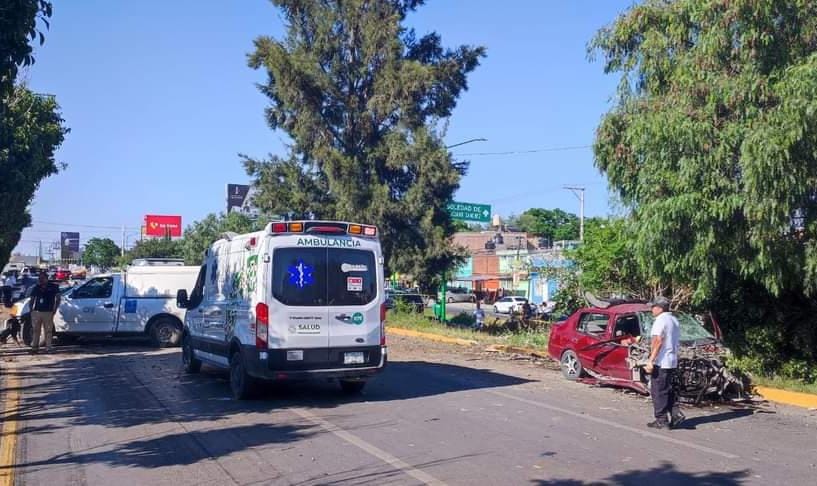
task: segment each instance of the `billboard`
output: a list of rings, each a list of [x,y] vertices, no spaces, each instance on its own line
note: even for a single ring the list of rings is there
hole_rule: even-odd
[[[237,209],[239,212],[244,205],[250,190],[250,185],[234,184],[227,184],[227,213]]]
[[[181,216],[169,215],[145,215],[145,230],[144,234],[147,236],[162,237],[182,237],[182,220]]]
[[[78,258],[80,243],[79,245],[80,235],[78,232],[60,232],[60,249],[61,259],[66,260]]]

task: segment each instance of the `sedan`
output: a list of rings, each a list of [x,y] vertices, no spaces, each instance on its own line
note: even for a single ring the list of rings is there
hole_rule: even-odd
[[[511,296],[509,297],[505,297],[495,302],[493,307],[495,313],[509,313],[521,311],[523,305],[527,302],[527,298]]]
[[[446,302],[450,303],[459,302],[476,302],[476,296],[465,289],[449,289],[446,293]]]

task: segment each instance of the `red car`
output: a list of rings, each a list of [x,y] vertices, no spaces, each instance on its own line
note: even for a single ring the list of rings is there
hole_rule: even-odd
[[[71,272],[69,270],[65,269],[57,269],[54,273],[53,280],[58,281],[65,281],[69,280],[71,276]]]
[[[553,359],[560,362],[562,373],[568,379],[573,381],[580,380],[629,388],[645,394],[649,393],[648,378],[643,369],[650,352],[650,331],[654,319],[648,305],[644,303],[622,303],[604,308],[600,307],[589,307],[578,310],[565,321],[554,324],[549,337],[548,352]],[[679,355],[680,397],[698,402],[706,396],[716,395],[722,398],[743,398],[745,393],[744,378],[733,375],[723,364],[723,359],[729,352],[718,338],[707,330],[699,320],[686,313],[673,312],[680,324],[681,349]],[[713,319],[714,334],[721,335]]]

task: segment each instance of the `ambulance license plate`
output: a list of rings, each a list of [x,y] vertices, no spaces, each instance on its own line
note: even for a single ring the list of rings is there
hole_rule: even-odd
[[[364,352],[345,352],[344,355],[344,364],[348,365],[353,364],[365,364],[364,356]]]
[[[288,351],[287,352],[287,361],[303,361],[303,350],[290,350]]]

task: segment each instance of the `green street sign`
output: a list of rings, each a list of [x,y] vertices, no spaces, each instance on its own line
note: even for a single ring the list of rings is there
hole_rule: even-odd
[[[479,204],[453,201],[447,204],[447,209],[452,219],[466,221],[471,221],[483,223],[489,223],[491,220],[491,206],[487,204]]]

